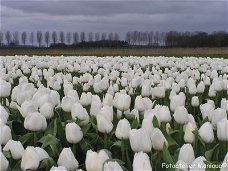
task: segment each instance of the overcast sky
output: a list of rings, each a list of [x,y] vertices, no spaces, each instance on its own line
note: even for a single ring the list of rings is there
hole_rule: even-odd
[[[228,16],[227,7],[227,0],[155,0],[136,0],[132,1],[128,0],[108,0],[98,1],[92,0],[88,1],[58,0],[1,0],[1,30],[22,31],[35,31],[39,30],[44,31],[50,30],[51,31],[67,31],[104,32],[117,32],[123,35],[128,31],[138,30],[141,31],[168,31],[172,30],[179,31],[204,31],[208,32],[222,30],[227,31],[227,22]]]

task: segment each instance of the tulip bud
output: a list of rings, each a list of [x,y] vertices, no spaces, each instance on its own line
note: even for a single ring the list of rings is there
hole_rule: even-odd
[[[54,108],[52,103],[47,103],[49,102],[45,103],[41,106],[39,110],[42,115],[47,119],[49,119],[53,117],[54,115],[54,113],[53,108]]]
[[[188,117],[188,113],[187,109],[183,106],[179,106],[177,107],[176,107],[175,111],[173,116],[174,116],[175,121],[180,124],[184,124],[188,123],[188,119],[189,121]]]
[[[78,99],[76,99],[68,95],[66,97],[65,95],[62,99],[61,105],[62,109],[66,112],[71,112],[72,105],[76,102],[78,102]]]
[[[152,171],[152,168],[149,157],[146,153],[140,152],[136,153],[135,153],[133,161],[133,171],[138,171],[142,170],[141,171],[145,170]]]
[[[121,111],[125,111],[129,109],[131,102],[131,97],[129,95],[118,93],[116,93],[114,97],[114,102],[113,100],[114,105],[117,109]]]
[[[108,93],[104,96],[106,97],[103,99],[103,105],[106,106],[104,105],[113,106],[113,96]]]
[[[205,89],[205,85],[203,81],[201,81],[197,86],[197,92],[199,93],[203,93]]]
[[[134,129],[130,130],[129,138],[130,140],[131,149],[135,152],[139,152],[141,151],[146,152],[150,152],[152,147],[151,141],[149,136],[147,132],[147,131],[142,128],[138,129]]]
[[[69,122],[66,126],[65,130],[66,136],[67,141],[70,143],[75,144],[81,141],[81,140],[83,136],[83,134],[80,127],[74,122],[70,123]]]
[[[0,79],[0,88],[1,86],[0,91],[0,97],[3,98],[1,97],[6,97],[10,96],[11,90],[11,84],[10,83],[5,81],[5,80]]]
[[[110,161],[104,164],[104,171],[123,171],[123,170],[119,164],[115,161]]]
[[[101,100],[99,96],[97,95],[93,95],[92,98],[91,106],[90,111],[90,115],[93,116],[97,116],[97,115],[99,112],[102,106]]]
[[[115,134],[118,139],[128,139],[129,137],[129,131],[131,130],[131,126],[128,120],[124,118],[125,119],[119,120],[119,121],[117,125],[117,127],[115,133]]]
[[[195,107],[199,106],[199,98],[197,96],[193,96],[191,100],[191,104],[194,108]]]
[[[27,169],[36,170],[39,166],[39,164],[41,160],[40,156],[37,151],[34,147],[28,146],[25,150],[25,151],[22,156],[21,164],[21,168],[24,170],[29,170]]]
[[[228,141],[228,120],[225,118],[224,118],[218,122],[217,127],[217,136],[220,141]]]
[[[180,93],[179,95],[173,95],[175,96],[171,97],[170,102],[170,107],[171,111],[175,111],[176,107],[180,106],[184,106],[185,104],[186,97],[184,93]]]
[[[171,117],[169,108],[167,107],[169,106],[161,106],[161,108],[159,110],[158,115],[161,122],[165,122],[166,123],[171,121]]]
[[[226,111],[224,109],[219,108],[215,109],[211,114],[212,118],[212,123],[214,127],[216,127],[218,122],[224,118],[228,117],[227,116]]]
[[[190,164],[194,161],[195,157],[193,149],[191,144],[184,144],[180,149],[179,153],[178,160],[181,160],[185,162],[189,165]]]
[[[34,102],[30,100],[31,101],[27,101],[27,100],[23,102],[21,106],[22,107],[18,106],[17,107],[23,117],[25,118],[29,112],[30,113],[37,112],[38,111],[38,107],[34,104]]]
[[[11,138],[12,140],[11,129],[9,127],[9,126],[3,124],[5,123],[1,122],[0,125],[0,143],[1,145],[5,145]]]
[[[145,109],[142,97],[140,96],[142,95],[138,96],[137,96],[135,100],[135,107],[134,108],[138,110],[140,112],[144,111]]]
[[[2,152],[0,150],[0,170],[3,171],[7,171],[8,170],[9,162],[8,161]]]
[[[42,131],[46,129],[47,128],[47,124],[46,120],[44,116],[37,112],[32,113],[27,114],[26,118],[25,116],[24,124],[24,127],[29,130],[32,131]]]
[[[107,118],[100,114],[98,116],[97,114],[96,120],[97,118],[97,123],[98,131],[100,131],[102,133],[110,133],[112,131],[113,127],[113,125],[111,121],[109,120],[107,120]]]
[[[208,143],[212,143],[214,140],[214,136],[213,127],[211,123],[209,122],[204,123],[200,128],[199,131],[199,135],[203,140],[204,142]]]
[[[178,171],[189,171],[188,166],[189,165],[185,162],[181,160],[178,160],[176,164],[176,166],[177,166],[179,167],[174,170]]]
[[[167,147],[168,145],[168,143],[166,139],[160,129],[156,128],[153,130],[152,136],[151,134],[152,146],[155,150],[159,150],[159,151],[163,149],[163,145],[166,144]]]
[[[89,171],[95,171],[102,170],[103,166],[103,163],[108,159],[109,159],[108,155],[107,154],[104,150],[100,150],[99,153],[93,152],[92,150],[88,150],[86,156],[85,164],[86,166],[86,170]]]
[[[7,122],[9,115],[8,113],[2,105],[0,103],[0,117],[1,121],[5,124]]]
[[[154,87],[156,88],[152,88],[152,93],[153,97],[162,98],[166,97],[165,96],[165,87]]]
[[[192,144],[194,141],[195,137],[193,132],[195,129],[193,125],[191,125],[193,124],[189,122],[189,123],[184,126],[184,134],[185,132],[184,136],[184,140],[187,144],[188,143]]]
[[[227,113],[228,111],[228,99],[227,101],[224,97],[221,101],[221,108],[225,110],[226,110]]]
[[[62,152],[60,154],[57,162],[58,166],[63,166],[68,170],[76,170],[78,167],[78,162],[76,158],[75,158],[73,153],[70,148],[63,148]]]
[[[20,141],[9,140],[5,146],[4,145],[3,151],[10,151],[10,152],[12,156],[12,158],[16,160],[21,159],[24,152],[24,148],[21,143]]]
[[[76,103],[73,104],[71,109],[71,113],[72,119],[79,119],[83,125],[87,124],[89,121],[89,116],[85,108],[83,108],[81,104],[76,102]]]
[[[205,157],[201,156],[199,157],[198,157],[193,161],[191,165],[193,167],[190,167],[190,171],[194,171],[198,170],[201,171],[205,171],[206,169],[205,170],[206,166],[205,161],[206,161]]]
[[[67,171],[67,169],[63,166],[57,166],[59,167],[51,166],[53,167],[49,170],[52,171]]]
[[[208,118],[208,119],[210,122],[212,117],[211,114],[213,110],[214,112],[214,107],[210,104],[209,103],[205,103],[205,104],[200,105],[200,110],[203,118],[204,120],[207,116]]]

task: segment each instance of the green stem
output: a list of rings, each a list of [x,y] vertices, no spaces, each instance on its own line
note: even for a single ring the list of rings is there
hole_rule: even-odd
[[[121,151],[122,157],[122,161],[125,161],[124,151],[125,153],[124,146],[124,140],[122,140],[121,143]]]
[[[35,131],[33,134],[33,140],[34,142],[33,143],[35,147],[37,144],[37,135]]]
[[[108,136],[105,132],[104,137],[104,148],[107,149],[108,145]]]
[[[77,150],[77,144],[73,144],[72,149],[73,152],[76,158],[76,156],[77,152],[76,154]]]

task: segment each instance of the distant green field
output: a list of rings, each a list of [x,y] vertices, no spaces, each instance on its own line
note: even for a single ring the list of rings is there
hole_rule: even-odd
[[[31,56],[34,55],[38,55],[42,56],[43,55],[58,56],[62,55],[67,56],[127,56],[131,55],[140,56],[150,56],[154,55],[159,56],[159,55],[166,56],[175,56],[179,57],[188,56],[192,56],[213,57],[217,57],[228,58],[228,47],[224,47],[226,48],[84,48],[68,49],[70,48],[60,49],[30,48],[24,48],[0,49],[0,54],[1,56],[14,55],[27,55]]]

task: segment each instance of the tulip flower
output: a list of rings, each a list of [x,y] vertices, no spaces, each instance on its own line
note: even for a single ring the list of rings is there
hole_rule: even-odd
[[[146,153],[140,152],[134,154],[133,165],[133,171],[140,171],[145,170],[152,171],[152,168],[149,157]]]
[[[211,123],[209,122],[204,123],[200,128],[199,131],[199,135],[203,140],[204,142],[208,143],[212,143],[214,140],[214,136],[213,127]]]
[[[86,166],[86,170],[89,171],[95,171],[102,170],[103,166],[103,163],[108,159],[109,159],[108,155],[107,154],[104,150],[100,150],[98,153],[91,151],[93,150],[88,150],[86,154],[85,164]]]
[[[17,106],[18,109],[21,114],[24,118],[26,117],[28,113],[38,112],[38,108],[34,102],[32,100],[28,101],[27,100],[25,101],[21,104],[21,108],[20,106]]]
[[[47,128],[47,124],[46,120],[44,116],[37,112],[32,113],[27,114],[26,118],[25,116],[24,124],[24,127],[29,130],[32,131],[42,131],[46,129]]]
[[[92,98],[91,106],[90,111],[90,115],[93,116],[97,116],[97,115],[101,109],[102,107],[102,105],[100,97],[97,95],[93,95]]]
[[[100,114],[101,115],[97,115],[96,120],[97,118],[97,123],[98,131],[103,132],[101,133],[106,133],[106,134],[111,132],[113,128],[113,126],[112,121],[109,120],[104,116]]]
[[[52,103],[46,102],[48,103],[45,103],[40,107],[39,112],[47,119],[49,119],[53,117],[54,115],[54,109],[53,111],[54,108]]]
[[[196,128],[192,125],[193,124],[189,122],[189,123],[184,126],[184,141],[187,143],[192,144],[194,141],[195,137],[193,132],[195,129]]]
[[[125,111],[129,109],[131,101],[131,97],[129,95],[118,93],[116,93],[114,97],[114,102],[113,102],[115,107],[119,110],[121,111]]]
[[[218,122],[217,125],[217,136],[220,141],[228,141],[228,120],[225,118],[224,118]]]
[[[139,111],[139,112],[143,112],[145,109],[145,108],[141,94],[140,96],[137,96],[135,100],[135,107],[133,107]]]
[[[1,145],[5,145],[8,141],[12,139],[11,130],[7,125],[3,125],[5,124],[0,120],[1,121],[0,124],[0,134],[1,132],[0,137],[0,143]]]
[[[10,152],[12,156],[12,158],[16,160],[21,159],[24,152],[24,148],[21,143],[20,141],[9,140],[6,144],[3,149],[3,151],[10,151]]]
[[[197,157],[191,164],[192,167],[190,167],[190,171],[194,171],[197,170],[201,171],[205,171],[206,169],[205,170],[206,166],[205,161],[206,161],[205,157],[201,156],[199,157]]]
[[[171,117],[169,108],[167,107],[169,106],[161,106],[161,108],[159,110],[158,115],[161,122],[165,122],[166,123],[171,121]]]
[[[49,170],[52,171],[67,171],[67,169],[63,166],[57,166],[59,167],[51,166],[53,167]]]
[[[104,171],[123,171],[123,170],[119,164],[115,161],[110,161],[104,164]]]
[[[178,159],[179,160],[186,162],[188,165],[192,163],[195,159],[195,157],[192,145],[190,144],[184,144],[180,149]]]
[[[131,126],[128,120],[124,118],[125,119],[119,120],[119,121],[117,125],[117,127],[115,133],[115,134],[118,139],[128,139],[129,137],[129,133],[131,129]]]
[[[10,83],[5,81],[5,80],[0,79],[0,88],[1,86],[0,93],[0,97],[3,98],[1,97],[6,97],[10,96],[11,90],[11,84]]]
[[[156,128],[153,130],[152,136],[151,134],[152,146],[154,149],[159,151],[163,149],[163,145],[166,144],[167,147],[168,145],[168,143],[160,129]]]
[[[70,123],[68,123],[65,128],[65,130],[66,138],[69,143],[75,144],[81,141],[81,140],[83,136],[83,134],[80,127],[74,122]]]
[[[0,117],[1,121],[5,124],[7,122],[9,115],[8,113],[2,105],[0,103]]]
[[[180,124],[185,124],[189,121],[188,117],[188,113],[187,109],[183,106],[179,106],[177,107],[176,107],[175,111],[173,116],[174,116],[175,121]]]
[[[70,148],[63,148],[63,149],[60,154],[57,162],[58,166],[63,166],[68,170],[75,170],[77,169],[79,164],[78,163],[77,159],[75,158],[73,153]]]
[[[214,110],[214,112],[213,110],[211,114],[212,118],[212,123],[214,127],[216,127],[218,122],[224,118],[228,117],[227,116],[226,111],[224,109],[218,108]]]
[[[89,116],[85,108],[83,108],[81,104],[76,102],[76,103],[73,104],[71,108],[71,113],[72,119],[78,119],[82,121],[81,123],[84,125],[86,125],[89,121]]]
[[[179,95],[175,95],[171,98],[170,103],[170,107],[171,111],[175,111],[176,107],[180,106],[184,106],[185,104],[186,97],[185,94],[181,93]]]
[[[193,96],[191,100],[191,104],[194,108],[195,107],[199,106],[199,98],[197,96]]]
[[[0,152],[0,170],[3,171],[7,171],[9,166],[9,162],[1,151]]]
[[[146,152],[150,152],[152,147],[152,144],[149,136],[147,132],[147,131],[142,128],[138,129],[134,129],[130,130],[129,138],[130,142],[131,148],[134,152],[139,152],[141,151]]]

